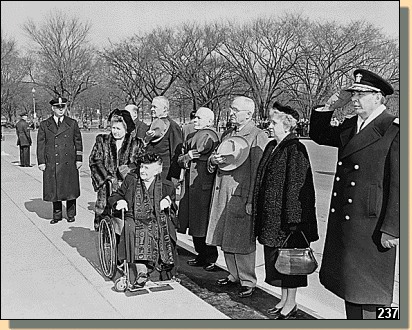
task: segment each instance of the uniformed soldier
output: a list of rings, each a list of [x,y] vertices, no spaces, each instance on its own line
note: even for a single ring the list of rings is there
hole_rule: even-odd
[[[79,169],[82,164],[82,158],[83,150],[81,133],[77,121],[65,115],[67,100],[66,98],[59,97],[50,101],[52,107],[53,115],[40,123],[37,140],[37,153],[38,167],[43,173],[43,200],[53,202],[53,218],[50,223],[55,224],[62,220],[62,201],[66,201],[67,221],[71,222],[75,221],[76,209],[76,199],[80,196]]]
[[[27,121],[28,118],[27,113],[22,113],[20,116],[21,118],[16,124],[17,144],[20,149],[20,167],[31,167],[30,162],[30,147],[32,144],[29,128]]]
[[[338,157],[330,208],[329,218],[321,269],[319,274],[321,283],[329,290],[345,300],[346,314],[348,319],[375,319],[377,306],[390,306],[393,296],[396,250],[399,240],[399,127],[398,118],[388,112],[384,104],[386,96],[393,94],[394,90],[386,80],[374,73],[363,69],[354,70],[355,83],[345,90],[350,93],[352,104],[357,115],[345,120],[340,126],[330,127],[330,120],[333,114],[334,103],[338,100],[338,93],[334,94],[325,105],[312,111],[310,126],[310,137],[317,143],[338,148]]]

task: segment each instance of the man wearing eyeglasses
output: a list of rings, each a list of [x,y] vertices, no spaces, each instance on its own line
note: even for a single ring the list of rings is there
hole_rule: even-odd
[[[337,92],[328,100],[325,106],[313,109],[310,122],[310,137],[317,143],[338,148],[338,157],[331,200],[329,217],[319,281],[329,290],[345,300],[346,315],[348,319],[376,319],[376,307],[390,306],[393,296],[396,250],[399,240],[399,120],[388,112],[384,104],[387,96],[394,93],[393,87],[384,79],[375,73],[362,69],[354,70],[355,82],[344,91],[349,92],[356,116],[347,119],[339,126],[331,126],[330,121],[339,98]]]
[[[82,165],[82,158],[83,152],[82,137],[77,121],[65,115],[67,102],[66,98],[59,97],[49,101],[52,106],[53,115],[40,123],[37,140],[37,153],[38,167],[43,173],[43,200],[53,202],[53,217],[50,223],[55,224],[62,220],[63,216],[62,207],[62,201],[66,201],[67,222],[74,222],[76,213],[76,199],[80,196],[79,169]]]

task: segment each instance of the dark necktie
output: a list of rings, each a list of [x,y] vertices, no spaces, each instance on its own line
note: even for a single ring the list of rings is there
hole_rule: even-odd
[[[358,134],[360,132],[365,122],[366,121],[363,121],[360,126],[359,129]]]

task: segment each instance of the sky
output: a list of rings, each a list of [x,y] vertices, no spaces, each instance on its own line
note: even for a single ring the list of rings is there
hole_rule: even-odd
[[[105,47],[109,45],[109,40],[116,43],[139,32],[147,32],[158,26],[171,26],[186,22],[193,22],[204,23],[225,20],[235,20],[239,22],[245,22],[260,17],[278,16],[287,13],[293,13],[300,14],[314,20],[331,21],[346,24],[353,20],[366,20],[382,30],[387,36],[397,38],[399,34],[399,1],[249,1],[1,1],[1,29],[3,34],[16,40],[21,48],[28,44],[28,40],[22,29],[22,25],[30,19],[41,25],[45,18],[57,9],[65,13],[70,17],[77,17],[83,22],[90,22],[92,27],[90,34],[90,41],[97,46]]]

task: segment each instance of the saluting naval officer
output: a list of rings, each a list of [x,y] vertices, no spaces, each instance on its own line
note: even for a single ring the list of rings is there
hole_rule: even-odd
[[[312,111],[310,123],[310,137],[317,143],[338,148],[338,157],[333,189],[326,237],[320,274],[320,282],[330,291],[345,300],[346,315],[348,319],[376,319],[376,307],[391,305],[393,294],[396,252],[399,238],[399,119],[388,112],[384,104],[386,96],[393,94],[394,90],[386,80],[374,73],[363,69],[354,70],[355,83],[345,90],[351,93],[352,105],[357,115],[345,120],[340,126],[330,126],[334,105],[338,98],[338,93],[334,94],[325,105]]]
[[[66,201],[67,218],[67,222],[71,222],[75,221],[76,209],[76,199],[80,196],[79,169],[82,164],[82,158],[83,150],[81,133],[77,121],[65,115],[67,103],[67,98],[59,97],[50,101],[52,107],[53,115],[40,123],[37,140],[37,153],[38,167],[43,173],[43,200],[53,202],[53,218],[50,223],[55,224],[62,220],[62,201]]]

